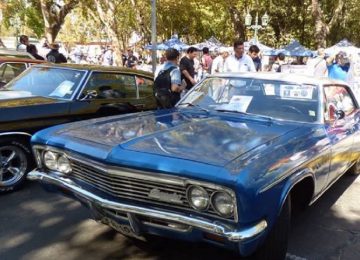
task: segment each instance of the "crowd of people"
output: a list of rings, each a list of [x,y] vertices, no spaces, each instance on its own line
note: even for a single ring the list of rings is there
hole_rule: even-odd
[[[196,83],[209,74],[224,72],[247,72],[270,71],[277,73],[285,72],[289,65],[294,66],[302,65],[303,73],[310,75],[321,77],[328,77],[332,79],[347,81],[354,89],[355,93],[358,93],[360,88],[360,64],[358,55],[349,59],[345,52],[340,52],[332,56],[326,56],[324,48],[318,49],[316,57],[312,58],[302,57],[288,58],[283,53],[279,53],[274,60],[267,61],[267,64],[262,64],[261,53],[259,47],[255,45],[250,46],[248,53],[245,52],[243,41],[235,41],[233,47],[233,52],[231,55],[228,48],[219,48],[219,50],[211,55],[207,47],[203,48],[201,51],[193,47],[188,48],[186,54],[181,57],[179,52],[174,49],[168,49],[165,53],[163,64],[157,70],[155,74],[155,93],[160,107],[167,108],[174,106],[180,99],[180,93],[185,93],[193,87]],[[202,53],[202,57],[198,58],[200,53]],[[170,88],[163,86],[171,86]]]
[[[247,72],[270,71],[278,73],[288,72],[290,66],[301,65],[296,68],[302,68],[301,73],[317,76],[346,81],[358,90],[360,85],[360,59],[357,54],[355,57],[349,57],[345,52],[339,52],[331,56],[326,56],[324,49],[320,47],[315,58],[301,57],[286,57],[283,53],[279,53],[276,57],[270,57],[270,59],[265,59],[261,55],[261,51],[257,45],[251,45],[246,53],[243,41],[235,41],[232,49],[220,47],[211,53],[206,46],[201,51],[194,47],[189,47],[185,53],[181,53],[174,49],[167,49],[159,59],[159,65],[155,73],[155,79],[159,78],[159,82],[171,81],[171,89],[155,91],[161,106],[166,107],[173,106],[180,98],[180,93],[184,93],[189,90],[199,81],[210,74],[225,72]],[[121,62],[115,62],[115,58],[114,51],[112,47],[95,46],[94,48],[86,48],[78,46],[72,48],[66,55],[61,52],[59,44],[48,44],[45,38],[41,40],[37,46],[29,42],[29,38],[25,35],[21,35],[19,44],[16,50],[28,52],[37,59],[42,60],[46,60],[53,63],[63,63],[70,62],[80,64],[97,64],[107,66],[113,66],[118,63],[127,68],[136,69],[150,70],[150,65],[147,67],[141,66],[145,64],[151,64],[151,57],[150,52],[135,52],[131,48],[126,51],[121,50]],[[164,101],[166,95],[168,101]],[[155,80],[155,85],[159,84]]]

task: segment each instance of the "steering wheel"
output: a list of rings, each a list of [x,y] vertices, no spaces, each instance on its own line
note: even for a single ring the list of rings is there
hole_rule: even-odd
[[[297,114],[301,114],[302,116],[303,112],[302,112],[297,108],[293,106],[287,105],[282,105],[281,107],[285,109],[283,110],[287,110],[289,109],[297,113]]]

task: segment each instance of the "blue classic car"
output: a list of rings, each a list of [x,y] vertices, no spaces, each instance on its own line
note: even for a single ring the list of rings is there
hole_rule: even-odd
[[[203,241],[237,251],[243,256],[250,256],[254,259],[284,259],[286,254],[289,226],[292,214],[314,202],[345,172],[360,174],[360,113],[359,106],[350,88],[342,82],[287,74],[221,74],[208,77],[186,94],[174,109],[108,117],[57,126],[39,132],[33,136],[32,143],[39,167],[30,173],[28,178],[41,181],[47,189],[62,192],[78,200],[91,210],[95,219],[110,226],[125,235],[141,238],[150,234],[192,241]]]

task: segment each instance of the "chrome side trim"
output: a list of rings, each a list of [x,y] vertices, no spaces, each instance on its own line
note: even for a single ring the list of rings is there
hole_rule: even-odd
[[[120,211],[154,218],[166,221],[171,221],[188,225],[206,232],[213,233],[225,237],[230,241],[235,242],[239,242],[256,236],[263,232],[267,227],[267,221],[262,220],[254,225],[240,230],[235,229],[217,222],[212,222],[202,219],[193,218],[185,215],[136,206],[123,203],[120,203],[106,199],[91,193],[83,189],[69,179],[54,176],[35,170],[28,174],[28,179],[40,181],[44,183],[54,185],[65,189],[71,192],[76,196],[84,200],[90,204],[93,204],[100,208],[111,209]]]
[[[28,133],[24,132],[2,132],[4,133],[0,133],[0,136],[15,135],[23,135],[31,137],[32,135]]]

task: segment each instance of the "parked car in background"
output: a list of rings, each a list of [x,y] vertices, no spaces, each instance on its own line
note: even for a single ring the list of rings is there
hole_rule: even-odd
[[[56,65],[45,64],[33,66],[5,86],[0,92],[0,155],[2,166],[0,173],[0,191],[7,191],[15,189],[23,183],[27,172],[35,166],[29,143],[32,134],[41,129],[58,124],[104,116],[142,111],[156,108],[156,102],[153,96],[153,74],[136,70],[112,67],[86,66],[72,64]]]
[[[10,81],[14,78],[19,75],[25,70],[31,66],[35,64],[45,63],[45,61],[31,59],[25,58],[16,58],[10,57],[0,56],[0,89]]]
[[[285,259],[291,214],[314,202],[343,174],[349,170],[354,174],[360,174],[360,109],[351,90],[344,82],[287,74],[222,74],[210,76],[194,87],[173,109],[104,118],[58,126],[43,130],[33,136],[32,141],[38,165],[37,169],[28,174],[28,178],[42,182],[49,190],[62,192],[73,197],[91,210],[95,219],[128,236],[139,237],[153,234],[191,241],[204,241],[233,250],[252,259]]]
[[[20,58],[35,59],[30,53],[23,51],[18,51],[13,49],[1,48],[0,49],[0,57],[7,57]]]

